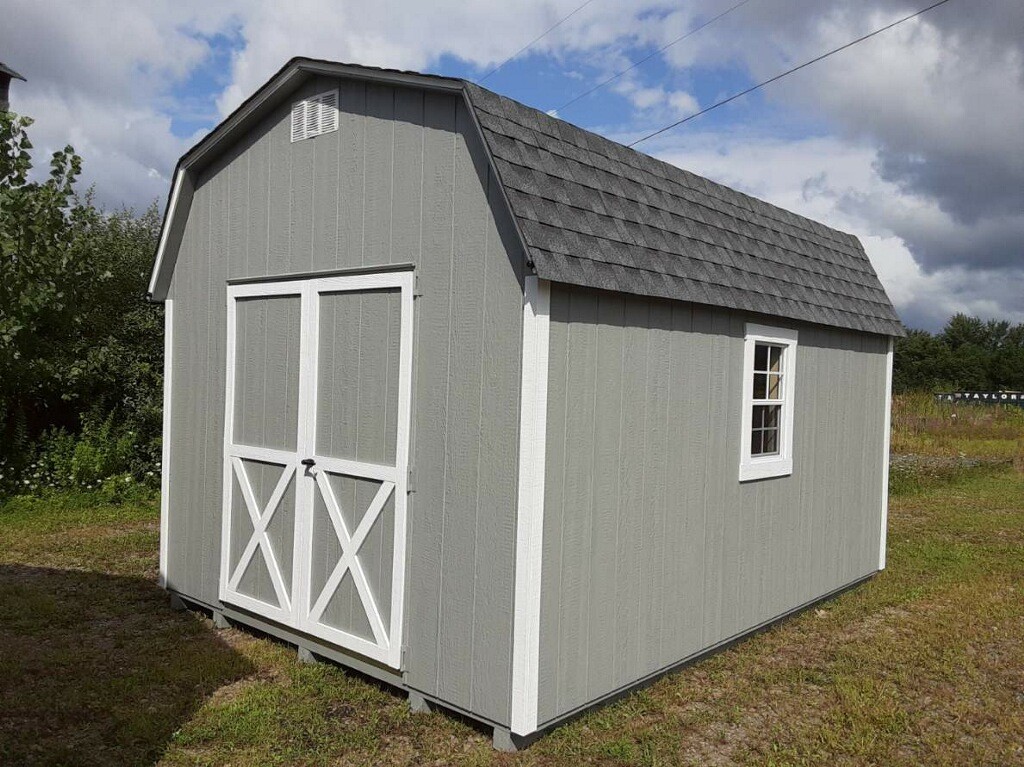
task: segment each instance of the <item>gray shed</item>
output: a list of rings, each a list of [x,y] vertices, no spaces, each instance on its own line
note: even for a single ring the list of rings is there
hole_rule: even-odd
[[[884,567],[892,342],[902,327],[858,239],[657,160],[461,80],[295,58],[178,162],[152,277],[150,297],[166,304],[166,375],[160,570],[163,584],[177,599],[296,644],[304,656],[332,659],[404,689],[417,709],[436,703],[494,727],[496,744],[511,747],[575,714],[866,578]]]

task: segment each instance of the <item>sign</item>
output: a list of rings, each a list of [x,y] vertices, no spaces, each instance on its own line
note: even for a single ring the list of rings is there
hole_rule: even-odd
[[[990,392],[958,391],[960,392],[938,393],[934,395],[936,402],[979,404],[1008,404],[1024,406],[1024,392]]]

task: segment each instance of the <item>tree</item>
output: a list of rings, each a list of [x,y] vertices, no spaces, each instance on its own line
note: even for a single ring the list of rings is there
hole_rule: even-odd
[[[951,387],[954,380],[952,357],[949,348],[940,340],[925,330],[910,330],[906,337],[897,339],[894,346],[893,388],[898,392],[921,390],[934,390]]]
[[[951,317],[941,332],[935,335],[921,330],[911,330],[905,338],[897,339],[894,349],[894,387],[895,391],[956,389],[965,390],[1024,390],[1024,325],[1015,325],[1003,320],[987,320],[958,314]]]
[[[96,207],[89,192],[80,196],[75,187],[83,164],[70,145],[52,155],[46,179],[32,182],[32,146],[27,134],[31,119],[0,112],[0,417],[0,460],[17,469],[33,451],[33,444],[46,432],[58,427],[77,434],[86,423],[113,419],[120,430],[133,435],[140,453],[150,454],[159,447],[162,308],[143,301],[145,283],[161,221],[154,205],[140,217],[128,209],[109,214]]]

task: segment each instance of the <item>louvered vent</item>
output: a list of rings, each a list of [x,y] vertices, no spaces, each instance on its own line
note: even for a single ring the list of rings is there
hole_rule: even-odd
[[[291,112],[291,141],[296,142],[330,132],[338,129],[338,90],[331,90],[294,103]]]

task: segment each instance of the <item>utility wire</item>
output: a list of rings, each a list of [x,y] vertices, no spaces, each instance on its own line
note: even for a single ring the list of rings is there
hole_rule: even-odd
[[[750,0],[742,0],[726,10],[711,18],[679,37],[675,39],[629,66],[556,108],[555,112],[560,112],[569,106],[588,96],[653,58],[671,47],[693,35],[722,18],[750,2]]]
[[[477,81],[478,84],[483,82],[503,68],[507,64],[553,31],[567,21],[595,0],[587,0],[566,16],[561,19],[527,44],[518,50],[495,67]]]
[[[682,119],[657,130],[627,145],[633,147],[656,136],[681,125],[791,74],[831,56],[916,17],[921,15],[950,1],[940,0],[931,5],[823,54],[711,105]]]

